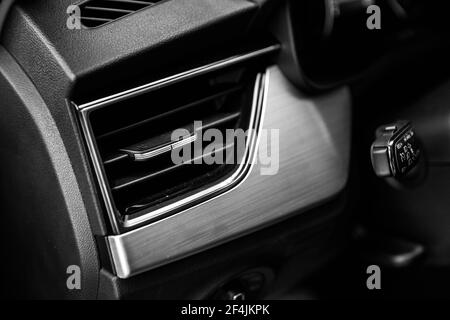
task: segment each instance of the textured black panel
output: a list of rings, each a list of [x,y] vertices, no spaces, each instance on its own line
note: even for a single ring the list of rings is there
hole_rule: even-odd
[[[245,1],[231,0],[188,0],[166,1],[159,4],[98,28],[89,29],[71,30],[66,25],[69,16],[66,12],[71,0],[61,1],[24,1],[13,9],[3,36],[3,41],[8,49],[37,84],[39,88],[51,97],[56,89],[61,87],[61,78],[56,74],[62,71],[65,78],[73,82],[77,79],[94,77],[92,73],[97,72],[93,81],[77,82],[77,87],[82,87],[87,90],[92,90],[97,86],[107,86],[112,74],[126,75],[131,77],[143,69],[167,68],[176,64],[180,64],[190,58],[206,55],[216,46],[227,44],[231,46],[244,37],[258,6]]]
[[[96,298],[99,267],[95,242],[83,203],[81,194],[62,140],[44,102],[28,78],[5,50],[0,47],[0,85],[2,102],[0,106],[0,211],[2,215],[1,231],[2,247],[2,295],[9,298]],[[78,265],[81,270],[81,290],[70,290],[66,287],[67,269],[71,265]]]

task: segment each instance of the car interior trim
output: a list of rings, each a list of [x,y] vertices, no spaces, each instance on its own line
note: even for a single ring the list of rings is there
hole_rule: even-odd
[[[337,194],[345,187],[348,175],[350,127],[350,99],[347,88],[343,88],[319,99],[306,98],[299,93],[298,89],[292,86],[277,67],[270,67],[266,103],[262,128],[267,129],[280,129],[280,172],[275,175],[263,175],[258,171],[262,168],[260,162],[254,165],[248,177],[235,188],[207,201],[181,212],[120,235],[107,236],[106,240],[115,274],[120,278],[127,278],[194,254],[300,212]]]

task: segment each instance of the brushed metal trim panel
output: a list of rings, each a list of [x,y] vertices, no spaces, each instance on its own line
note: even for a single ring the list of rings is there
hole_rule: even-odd
[[[275,175],[260,175],[261,164],[256,163],[246,180],[233,190],[194,207],[151,224],[124,234],[106,237],[111,257],[117,277],[126,278],[196,253],[255,230],[301,211],[336,194],[344,188],[347,181],[350,149],[351,103],[349,91],[345,88],[314,99],[305,97],[282,75],[278,67],[271,67],[263,129],[279,129],[279,172]]]

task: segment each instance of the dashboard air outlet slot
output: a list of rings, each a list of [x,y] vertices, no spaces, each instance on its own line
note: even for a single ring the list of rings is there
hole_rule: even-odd
[[[150,1],[146,0],[89,0],[80,4],[80,18],[81,22],[85,27],[90,28],[97,27],[110,22],[155,4],[163,0],[154,0]]]
[[[266,70],[269,54],[277,51],[280,46],[275,45],[208,64],[97,100],[79,105],[75,104],[99,186],[114,232],[119,233],[182,211],[221,194],[237,186],[248,174],[253,163],[265,98],[266,86]]]

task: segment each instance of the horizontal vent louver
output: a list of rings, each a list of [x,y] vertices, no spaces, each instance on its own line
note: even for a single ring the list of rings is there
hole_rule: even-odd
[[[154,0],[150,1],[146,0],[89,0],[79,5],[81,23],[86,27],[90,28],[97,27],[120,18],[127,15],[148,7],[162,1],[163,0]]]
[[[237,138],[229,140],[225,139],[208,153],[204,148],[212,142],[201,141],[203,133],[208,129],[217,129],[226,137],[226,129],[240,129],[248,131],[254,97],[255,82],[259,72],[248,67],[234,67],[165,86],[125,99],[95,110],[89,113],[90,126],[114,208],[124,220],[135,218],[179,200],[226,179],[235,172],[241,160],[242,150],[238,150]],[[190,159],[183,163],[175,163],[171,157],[172,151],[189,148]],[[176,141],[171,140],[172,132],[177,129],[183,129],[187,134]],[[211,155],[223,159],[222,163],[206,164],[204,158]]]

